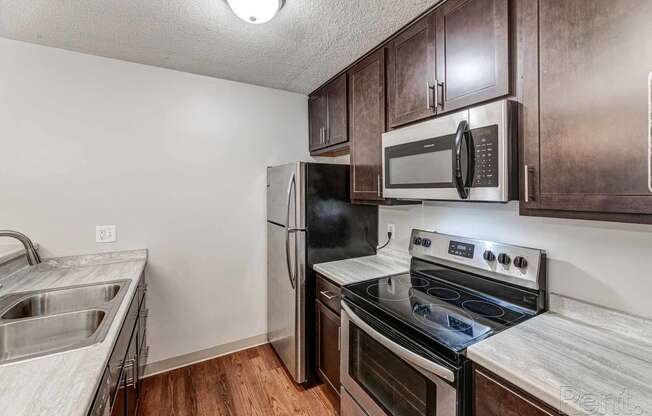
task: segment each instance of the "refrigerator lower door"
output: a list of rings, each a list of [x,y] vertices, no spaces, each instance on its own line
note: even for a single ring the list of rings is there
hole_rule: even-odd
[[[268,296],[268,339],[290,374],[297,383],[302,383],[306,381],[305,363],[306,359],[305,330],[305,233],[300,231],[288,232],[287,228],[268,221],[267,225],[268,247],[268,286],[267,290]]]

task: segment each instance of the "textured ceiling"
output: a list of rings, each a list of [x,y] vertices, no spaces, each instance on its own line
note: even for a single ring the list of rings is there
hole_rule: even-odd
[[[285,6],[272,21],[261,25],[253,25],[242,21],[233,14],[224,0],[0,0],[0,36],[102,56],[303,93],[308,93],[438,1],[436,0],[287,0]]]

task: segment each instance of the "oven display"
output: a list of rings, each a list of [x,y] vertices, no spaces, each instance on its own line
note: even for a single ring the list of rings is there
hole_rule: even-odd
[[[448,253],[453,255],[473,259],[474,255],[475,246],[472,244],[454,241],[452,239],[449,243]]]

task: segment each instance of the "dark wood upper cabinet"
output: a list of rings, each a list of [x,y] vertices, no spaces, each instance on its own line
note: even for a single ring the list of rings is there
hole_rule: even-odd
[[[452,111],[481,102],[508,95],[510,91],[509,64],[509,17],[508,0],[449,0],[436,10],[436,82],[442,86],[443,94],[443,106],[437,111],[442,112]]]
[[[387,110],[388,126],[392,128],[433,116],[436,112],[435,96],[439,92],[435,83],[435,15],[431,14],[416,22],[386,45],[387,61]]]
[[[327,121],[326,98],[324,89],[322,89],[309,96],[308,106],[309,110],[309,150],[312,152],[322,148],[325,146],[324,132],[327,125]]]
[[[327,146],[331,146],[343,143],[348,141],[347,86],[347,78],[346,74],[342,74],[337,78],[325,87],[327,111],[326,142]]]
[[[351,200],[383,200],[381,183],[382,171],[382,135],[385,130],[385,56],[384,49],[379,49],[349,70],[349,130],[351,157]]]
[[[539,47],[538,72],[523,70],[523,81],[533,90],[538,82],[538,101],[530,94],[528,103],[530,111],[524,118],[526,125],[539,127],[524,132],[522,173],[524,177],[521,212],[525,214],[652,223],[652,197],[650,167],[651,116],[649,106],[652,95],[650,84],[652,79],[652,37],[650,31],[652,4],[649,0],[540,0],[538,6],[539,22],[531,22],[529,31],[534,34],[523,47]],[[538,104],[538,111],[531,111]],[[532,28],[535,23],[538,31]]]
[[[348,142],[348,126],[347,95],[347,78],[346,74],[342,74],[334,80],[309,96],[309,147],[311,152],[314,152],[344,144]]]
[[[519,389],[489,372],[483,369],[474,369],[474,416],[559,416],[560,413],[534,398],[523,392]]]

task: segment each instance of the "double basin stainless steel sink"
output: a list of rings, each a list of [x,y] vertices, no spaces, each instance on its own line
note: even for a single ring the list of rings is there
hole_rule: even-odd
[[[130,280],[120,280],[112,282],[10,294],[0,298],[0,365],[7,363],[79,348],[89,346],[103,341],[120,306],[129,286]]]

